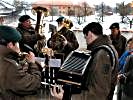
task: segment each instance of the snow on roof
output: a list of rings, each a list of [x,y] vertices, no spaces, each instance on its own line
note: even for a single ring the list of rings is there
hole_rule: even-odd
[[[73,5],[72,1],[70,0],[37,0],[37,1],[32,3],[32,4],[36,4],[47,5]]]
[[[4,1],[0,0],[0,6],[7,7],[5,8],[15,9],[15,7],[9,3]]]

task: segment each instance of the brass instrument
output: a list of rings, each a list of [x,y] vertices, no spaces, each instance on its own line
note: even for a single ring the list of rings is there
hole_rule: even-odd
[[[59,53],[63,51],[61,50],[63,50],[65,45],[64,44],[65,40],[66,41],[68,40],[61,34],[59,33],[61,32],[55,32],[57,31],[53,32],[50,39],[48,43],[48,46],[54,50],[54,51]],[[71,21],[71,20],[65,18],[64,21],[64,25],[67,29],[71,29],[71,28],[73,25]]]
[[[53,57],[54,55],[54,53],[52,49],[50,48],[42,48],[43,55],[46,55],[47,53],[48,57]]]
[[[65,18],[64,20],[64,24],[67,29],[71,29],[72,26],[73,28],[73,24],[71,20]]]
[[[35,14],[37,14],[37,20],[35,28],[36,33],[40,35],[40,37],[44,37],[42,39],[38,40],[36,46],[35,47],[38,52],[41,52],[42,48],[45,47],[46,43],[46,38],[43,33],[43,30],[42,30],[44,26],[44,25],[43,21],[44,17],[48,16],[48,9],[46,8],[42,8],[44,7],[36,6],[38,7],[34,7],[32,10],[32,13]]]
[[[50,46],[47,46],[51,48],[56,52],[61,52],[64,47],[64,44],[63,44],[66,39],[65,38],[65,37],[57,32],[58,33],[53,34],[50,39],[48,45]]]
[[[35,14],[36,12],[37,16],[37,20],[35,29],[37,33],[41,34],[42,33],[43,21],[44,17],[48,16],[48,9],[46,8],[42,8],[44,7],[37,6],[38,7],[34,7],[32,10],[32,13]]]

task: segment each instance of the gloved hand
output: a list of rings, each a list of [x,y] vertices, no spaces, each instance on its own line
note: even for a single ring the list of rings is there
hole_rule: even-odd
[[[126,81],[126,76],[123,74],[119,74],[118,77],[119,82],[122,84],[124,84]]]

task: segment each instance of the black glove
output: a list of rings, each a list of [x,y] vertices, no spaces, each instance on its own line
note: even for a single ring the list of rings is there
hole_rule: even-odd
[[[119,82],[122,84],[124,84],[126,80],[126,76],[123,74],[121,74],[120,77]]]

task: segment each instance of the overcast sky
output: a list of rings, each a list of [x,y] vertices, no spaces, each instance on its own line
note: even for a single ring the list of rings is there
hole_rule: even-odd
[[[84,1],[86,1],[90,4],[92,5],[95,4],[96,5],[97,4],[101,4],[103,1],[106,5],[113,6],[115,7],[116,3],[120,3],[124,1],[125,3],[126,4],[132,2],[133,0],[85,0]],[[31,3],[36,1],[38,0],[19,0],[21,1],[25,1]],[[14,1],[12,0],[2,0],[4,1],[8,1],[6,2],[12,3]],[[71,0],[73,1],[71,2],[83,1],[84,0]],[[92,3],[92,1],[93,1],[93,2]]]

